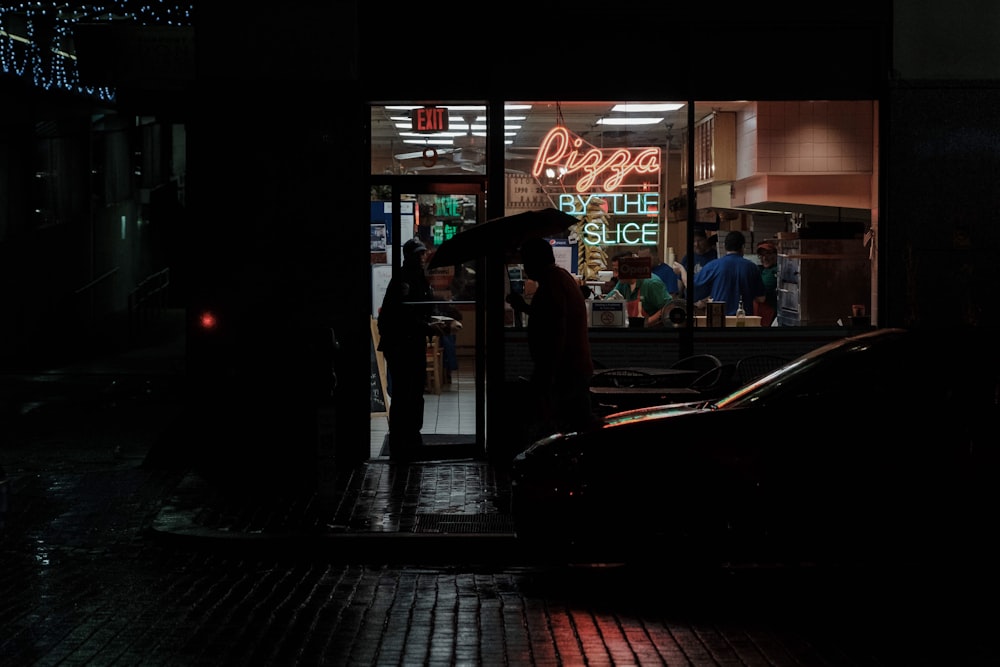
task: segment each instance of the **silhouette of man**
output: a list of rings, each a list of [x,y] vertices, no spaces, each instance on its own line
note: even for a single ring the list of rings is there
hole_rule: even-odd
[[[529,305],[521,294],[512,293],[506,299],[516,311],[528,313],[527,335],[533,366],[531,379],[538,416],[537,425],[539,436],[556,431],[574,431],[584,429],[592,424],[589,388],[593,370],[589,340],[586,303],[577,280],[563,268],[556,265],[550,242],[540,238],[531,238],[521,244],[521,256],[526,276],[539,284]]]
[[[413,456],[422,442],[421,431],[423,424],[424,400],[423,395],[426,376],[426,347],[429,336],[440,334],[442,329],[431,323],[432,307],[419,303],[433,300],[433,292],[425,273],[426,248],[420,240],[412,238],[403,245],[403,263],[401,269],[389,282],[378,317],[380,338],[379,349],[384,353],[390,380],[389,433],[389,449],[391,457],[405,459]]]

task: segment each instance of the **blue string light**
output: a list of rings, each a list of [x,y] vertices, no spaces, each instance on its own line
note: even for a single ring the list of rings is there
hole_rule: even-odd
[[[45,90],[59,89],[96,98],[103,101],[114,101],[116,94],[112,87],[87,86],[80,83],[76,55],[72,52],[73,28],[76,23],[85,22],[94,23],[104,21],[128,22],[140,26],[163,26],[186,27],[193,25],[194,3],[178,3],[161,0],[114,0],[109,2],[82,3],[43,1],[12,3],[4,3],[0,8],[0,73],[29,79],[33,86]]]

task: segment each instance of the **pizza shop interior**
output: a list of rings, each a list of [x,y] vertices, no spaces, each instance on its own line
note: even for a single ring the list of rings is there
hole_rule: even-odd
[[[587,296],[594,353],[620,354],[623,330],[641,338],[675,329],[736,334],[732,327],[761,332],[763,347],[795,330],[800,336],[875,322],[878,207],[878,102],[874,100],[647,100],[639,101],[506,101],[499,119],[484,104],[446,103],[370,104],[371,296],[373,337],[381,299],[405,241],[417,236],[433,255],[443,242],[489,219],[552,208],[575,219],[563,231],[549,235],[558,262],[576,276]],[[441,311],[454,325],[437,362],[428,361],[429,395],[437,397],[468,370],[479,383],[476,348],[486,340],[475,330],[484,320],[477,316],[476,261],[471,259],[432,268],[428,275]],[[734,231],[743,235],[743,256],[767,274],[767,307],[691,299],[694,275],[712,258],[725,254],[726,237]],[[519,337],[524,324],[505,303],[504,376],[509,380],[528,370]],[[630,301],[618,281],[634,286],[630,279],[665,282],[666,305]],[[533,285],[514,258],[507,263],[504,289],[531,295]],[[481,420],[482,400],[463,413],[466,424],[443,427],[451,432],[479,432],[468,420]],[[435,180],[450,184],[444,188],[425,187]]]
[[[769,296],[774,312],[765,318],[768,326],[835,326],[852,317],[871,318],[877,215],[877,102],[869,100],[797,101],[697,101],[690,110],[688,102],[511,102],[503,105],[503,216],[551,207],[575,217],[579,222],[553,238],[558,261],[588,287],[592,301],[615,301],[616,267],[642,279],[657,261],[671,270],[665,278],[672,297],[683,297],[701,265],[696,255],[723,255],[725,235],[737,229],[745,236],[744,256],[754,263],[773,262],[775,276]],[[372,105],[372,174],[439,176],[488,174],[486,106],[463,105]],[[416,234],[431,248],[481,220],[483,206],[475,195],[415,196],[411,214],[404,211],[403,238],[394,245],[388,227],[389,208],[373,190],[372,250],[373,284],[391,263],[391,249]],[[610,319],[607,305],[592,320],[592,326],[644,326],[647,319],[625,309]],[[445,299],[445,284],[457,279],[468,293],[475,273],[465,267],[447,267],[435,279]],[[510,267],[511,288],[521,289],[523,279],[516,265]],[[703,303],[689,308],[707,325],[708,308]],[[648,325],[683,326],[683,317],[676,316]],[[762,325],[746,303],[746,326]],[[530,297],[530,279],[522,286]],[[507,324],[517,326],[511,312]]]

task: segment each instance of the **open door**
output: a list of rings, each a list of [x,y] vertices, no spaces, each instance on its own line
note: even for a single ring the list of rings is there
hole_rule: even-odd
[[[483,304],[479,260],[431,268],[427,273],[436,299],[429,304],[433,316],[448,323],[449,333],[434,341],[428,349],[427,383],[424,396],[423,452],[416,454],[420,459],[485,458],[485,369],[482,355],[484,314],[478,304]],[[401,246],[411,238],[418,237],[432,254],[446,240],[479,224],[485,217],[485,176],[372,176],[371,216],[372,238],[370,287],[373,343],[377,335],[377,320],[387,284],[402,262]],[[392,399],[392,377],[379,362],[376,345],[373,349],[370,433],[371,458],[387,457],[388,412]]]

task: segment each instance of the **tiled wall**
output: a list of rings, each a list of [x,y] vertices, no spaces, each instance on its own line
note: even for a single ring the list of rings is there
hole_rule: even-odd
[[[758,102],[737,115],[737,169],[739,178],[745,178],[759,173],[794,174],[872,173],[874,164],[874,101],[783,101],[779,102]]]

